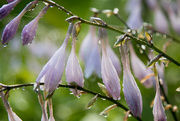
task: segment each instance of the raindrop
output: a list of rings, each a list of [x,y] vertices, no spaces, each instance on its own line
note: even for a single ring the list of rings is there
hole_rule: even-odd
[[[105,98],[101,98],[103,100],[107,100]]]
[[[143,50],[140,50],[141,55],[143,52]]]
[[[53,8],[53,5],[51,5],[50,8]]]
[[[160,32],[159,34],[157,31],[156,36],[160,36]]]
[[[59,7],[58,8],[59,10],[63,10]]]
[[[101,113],[103,114],[99,114],[105,117],[108,117],[109,114],[107,113]]]
[[[66,14],[69,15],[69,13]]]
[[[20,88],[23,90],[25,90],[25,87]]]
[[[99,40],[98,43],[101,44],[101,40]]]
[[[7,47],[8,43],[7,43],[3,45],[3,47]]]
[[[131,117],[133,115],[129,114],[128,117]]]
[[[144,51],[146,48],[146,46],[145,45],[141,45],[141,47]]]
[[[19,89],[18,87],[17,89]]]
[[[166,38],[166,35],[164,34],[163,33],[162,38]]]

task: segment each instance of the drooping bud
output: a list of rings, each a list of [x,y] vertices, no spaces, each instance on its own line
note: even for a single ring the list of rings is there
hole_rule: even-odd
[[[106,47],[107,50],[106,50],[109,57],[112,62],[112,63],[116,70],[118,75],[120,75],[121,71],[121,65],[119,60],[117,56],[110,46],[109,43],[109,42],[106,31],[105,31],[104,35],[105,33],[104,37],[105,35]]]
[[[76,34],[77,27],[75,26],[79,24],[75,24],[73,30],[73,44],[70,55],[67,62],[66,71],[66,80],[70,85],[73,81],[74,82],[79,86],[82,87],[84,86],[84,82],[83,73],[79,63],[78,58],[77,58],[75,49],[76,47],[76,40],[77,32]],[[71,89],[74,95],[77,96],[80,94],[80,91],[76,89]]]
[[[69,40],[70,36],[72,32],[73,25],[74,24],[70,23],[66,37],[62,45],[61,46],[55,53],[52,57],[43,68],[38,77],[36,80],[37,86],[35,88],[36,90],[37,88],[38,87],[40,82],[44,82],[45,85],[44,90],[47,94],[47,97],[53,94],[53,93],[58,86],[61,80],[64,70],[65,65],[66,51],[66,47]]]
[[[93,73],[94,72],[96,73],[99,78],[101,78],[101,57],[100,50],[98,42],[98,39],[96,35],[96,28],[94,26],[90,26],[90,29],[87,35],[83,41],[81,45],[79,54],[81,59],[85,62],[85,71],[84,69],[85,78],[89,78]]]
[[[160,90],[158,78],[158,76],[157,70],[154,64],[154,73],[156,80],[156,95],[155,96],[153,109],[154,121],[167,121],[167,120],[164,108],[163,107],[161,99]]]
[[[102,45],[102,55],[101,70],[103,82],[105,85],[107,89],[112,96],[114,100],[120,100],[120,81],[116,70],[112,63],[112,62],[109,57],[107,53],[107,51],[105,43],[104,32],[103,28],[99,28],[99,34]]]
[[[145,79],[144,81],[145,77],[146,77],[154,72],[151,71],[151,69],[147,68],[143,62],[138,58],[134,50],[132,45],[131,44],[129,45],[131,57],[131,66],[134,74],[136,78],[138,78],[139,81],[142,81],[143,80],[142,84],[147,88],[148,88],[152,87],[153,83],[153,81],[154,81],[156,80],[152,77],[146,78],[146,81]]]
[[[10,4],[7,4],[3,5],[0,9],[0,20],[1,20],[8,15],[9,15],[9,14],[14,8],[21,0],[10,0],[12,1],[9,0],[8,3]]]
[[[1,97],[4,104],[6,110],[8,114],[8,120],[11,121],[22,121],[12,110],[12,108],[11,108],[9,103],[7,99],[6,98],[5,94],[2,92],[0,92],[0,97]]]
[[[142,98],[141,93],[139,89],[131,72],[129,64],[129,56],[127,46],[126,44],[122,45],[120,47],[121,58],[123,65],[123,89],[125,97],[125,99],[132,114],[136,117],[138,116],[141,117],[142,109]]]
[[[11,19],[10,23],[7,24],[3,32],[2,37],[2,44],[8,44],[9,41],[13,39],[15,35],[21,19],[25,13],[29,10],[34,3],[32,2],[27,5],[26,6],[19,15],[12,20]]]
[[[156,29],[160,32],[164,33],[168,33],[168,21],[167,21],[165,16],[162,11],[161,11],[159,7],[156,8],[154,14],[155,12],[154,18],[154,22]]]
[[[51,5],[48,5],[45,7],[44,8],[35,19],[34,19],[24,27],[21,34],[22,44],[25,45],[29,43],[33,43],[32,42],[36,35],[36,31],[38,26],[38,23],[40,19],[47,11],[50,6]]]

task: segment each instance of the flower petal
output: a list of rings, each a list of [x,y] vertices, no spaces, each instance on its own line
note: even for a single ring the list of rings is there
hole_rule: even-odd
[[[81,68],[79,64],[79,62],[74,49],[72,48],[70,55],[67,62],[66,71],[66,81],[70,84],[71,82],[75,82],[78,86],[82,87],[84,86],[84,82],[83,73]],[[80,91],[75,90],[74,88],[73,91],[72,89],[74,95],[76,96],[79,95]]]
[[[123,87],[124,87],[123,89],[125,97],[126,103],[127,101],[128,106],[130,109],[130,110],[135,117],[139,116],[140,117],[141,117],[142,109],[142,98],[141,93],[138,87],[132,74],[130,70],[129,61],[129,55],[127,50],[127,46],[126,45],[122,46],[121,44],[120,48],[121,58],[123,65]]]
[[[9,15],[9,14],[13,9],[21,0],[9,0],[8,3],[10,4],[7,4],[3,5],[0,9],[0,20],[1,20],[8,15]]]
[[[113,99],[118,100],[120,100],[120,81],[117,73],[111,61],[107,55],[103,52],[102,57],[101,70],[102,74],[102,78],[105,85],[110,94],[112,95]]]

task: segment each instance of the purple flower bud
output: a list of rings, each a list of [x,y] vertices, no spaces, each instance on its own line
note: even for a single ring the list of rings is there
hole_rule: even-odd
[[[98,41],[98,37],[97,39],[95,28],[94,26],[90,26],[90,28],[89,32],[83,41],[81,46],[79,54],[81,58],[85,63],[85,77],[88,78],[93,74],[94,71],[100,79],[101,77],[101,57]]]
[[[10,23],[7,24],[3,32],[2,37],[2,44],[6,44],[11,40],[13,39],[15,35],[21,19],[23,16],[29,9],[33,3],[34,2],[32,2],[28,4],[22,11],[19,15],[12,20],[11,19]]]
[[[52,57],[43,68],[38,77],[36,80],[36,83],[39,85],[40,82],[44,82],[45,86],[44,90],[45,90],[48,96],[52,94],[58,86],[60,82],[64,71],[65,63],[66,53],[65,55],[66,51],[66,47],[70,37],[72,30],[73,25],[71,22],[68,29],[68,32],[64,41],[62,45],[55,53]]]
[[[104,40],[106,38],[99,38],[101,39],[102,49],[102,55],[101,70],[103,82],[105,85],[107,89],[115,101],[116,100],[120,100],[120,81],[116,70],[112,63],[112,62],[108,56],[107,51]],[[100,37],[103,37],[104,35],[104,30],[103,28],[99,28],[99,33]]]
[[[8,120],[11,121],[23,121],[12,111],[12,107],[11,109],[10,105],[3,92],[0,92],[0,97],[1,97],[4,104],[6,110],[8,114]]]
[[[134,50],[131,44],[130,43],[129,49],[130,47],[131,61],[131,66],[135,76],[140,81],[146,77],[146,76],[151,74],[154,73],[150,70],[152,69],[147,68],[143,62],[139,59]],[[149,88],[153,86],[153,80],[155,83],[155,79],[152,77],[148,78],[143,84],[146,88]]]
[[[154,18],[154,23],[157,30],[163,33],[168,33],[168,23],[165,16],[162,12],[159,7],[157,7],[154,12],[155,13]]]
[[[159,85],[157,81],[156,86],[156,93],[154,101],[153,113],[154,117],[154,121],[167,121],[167,120],[164,108],[163,107],[160,95]]]
[[[23,28],[21,36],[23,46],[24,45],[25,45],[29,43],[32,43],[33,39],[35,38],[38,25],[38,23],[40,19],[47,11],[50,6],[49,5],[45,7],[39,14],[36,18],[29,23]]]
[[[21,0],[15,0],[13,1],[11,0],[11,4],[9,1],[9,4],[7,4],[3,5],[0,9],[0,20],[1,20],[8,15],[9,15],[9,14],[13,9]]]
[[[126,45],[121,45],[120,48],[121,58],[123,65],[123,88],[125,99],[132,114],[136,117],[138,116],[141,117],[142,109],[142,98],[141,93],[138,87],[132,74],[130,70],[129,61],[129,56],[128,52],[127,47]]]
[[[109,42],[107,35],[105,31],[106,44],[106,48],[107,54],[110,59],[112,62],[112,63],[116,70],[118,75],[122,74],[121,73],[121,65],[119,60],[117,56],[110,46],[108,40]]]
[[[76,40],[75,39],[77,38],[73,37],[73,47],[72,47],[70,55],[67,62],[66,71],[66,81],[70,84],[74,82],[79,86],[82,87],[84,86],[84,82],[83,73],[81,67],[80,67],[78,59],[75,52],[75,42]],[[75,89],[72,89],[73,94],[76,96],[78,96],[80,93],[80,91]]]
[[[129,18],[128,16],[127,25],[132,29],[139,29],[141,27],[142,23],[141,10],[141,6],[137,7],[137,5],[133,10],[133,12],[131,12]]]

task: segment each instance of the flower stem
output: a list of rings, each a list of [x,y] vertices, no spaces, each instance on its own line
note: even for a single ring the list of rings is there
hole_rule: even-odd
[[[69,88],[75,89],[75,88],[82,91],[86,92],[93,95],[97,95],[98,94],[98,97],[101,98],[105,99],[115,104],[118,104],[116,105],[126,111],[130,110],[122,104],[115,100],[106,96],[104,96],[100,94],[96,92],[94,92],[90,90],[83,88],[79,86],[64,85],[60,84],[59,85],[58,87]],[[7,90],[8,90],[24,87],[33,86],[35,86],[33,85],[37,83],[31,83],[21,84],[9,85],[5,85],[0,83],[0,92]],[[133,117],[139,121],[141,121],[143,120],[139,117],[135,117],[131,114]],[[44,83],[40,83],[40,85],[44,85]]]

